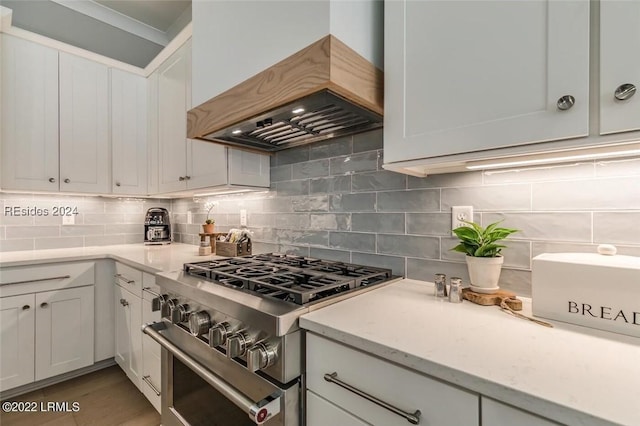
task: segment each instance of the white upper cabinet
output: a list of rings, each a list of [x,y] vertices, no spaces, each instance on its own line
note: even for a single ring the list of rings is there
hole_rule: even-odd
[[[600,1],[600,133],[604,134],[640,130],[640,95],[635,93],[640,85],[640,1],[608,1]]]
[[[584,136],[588,134],[589,90],[589,4],[587,0],[565,1],[493,2],[459,1],[405,1],[385,1],[385,113],[384,122],[385,162],[389,163]]]
[[[147,194],[147,80],[143,77],[112,68],[111,73],[111,117],[112,147],[112,177],[111,192],[118,194]]]
[[[2,120],[0,124],[2,135],[2,187],[6,189],[44,191],[57,191],[59,187],[58,176],[58,54],[57,50],[17,38],[2,34]]]
[[[60,190],[65,191],[100,193],[109,193],[111,185],[109,180],[110,166],[109,133],[109,70],[107,66],[60,51],[60,181]]]

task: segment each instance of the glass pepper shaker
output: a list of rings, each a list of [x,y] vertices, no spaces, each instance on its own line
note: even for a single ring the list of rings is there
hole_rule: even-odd
[[[450,280],[449,297],[449,302],[456,303],[460,303],[463,301],[462,286],[462,279],[457,277],[452,277]]]
[[[446,281],[446,276],[445,274],[437,273],[436,275],[435,273],[434,285],[435,283],[434,293],[436,298],[443,298],[447,296]]]

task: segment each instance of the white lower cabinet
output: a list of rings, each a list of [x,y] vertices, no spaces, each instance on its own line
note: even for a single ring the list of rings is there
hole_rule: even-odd
[[[352,426],[366,426],[366,423],[311,391],[306,391],[307,426],[324,426],[329,425]]]
[[[81,262],[4,268],[0,277],[0,391],[5,391],[40,380],[53,377],[92,365],[94,361],[95,307],[94,296],[95,267],[93,262]]]
[[[114,293],[115,313],[115,360],[135,385],[141,390],[142,370],[142,342],[140,330],[142,322],[141,310],[141,298],[116,284]]]
[[[161,409],[161,397],[160,393],[161,385],[161,349],[160,345],[144,333],[142,333],[142,356],[143,360],[142,387],[142,391],[159,413]],[[155,276],[143,272],[142,324],[144,324],[161,321],[161,310],[153,310],[153,300],[159,293],[160,289],[155,283]]]
[[[444,426],[480,425],[479,395],[439,381],[311,333],[307,333],[307,389],[350,414],[369,424],[391,426],[406,426],[409,416],[419,416],[420,424]],[[396,408],[398,412],[388,410],[366,398],[335,383],[325,380],[325,374],[333,375],[334,379],[369,395],[371,399],[375,399]],[[317,411],[310,410],[307,419],[309,424],[324,424],[321,419],[311,418],[312,413]],[[331,415],[339,416],[345,413],[335,413]],[[355,418],[351,424],[358,424]]]
[[[518,409],[502,403],[483,396],[481,398],[482,426],[511,426],[515,425],[538,426],[557,426],[559,424],[552,421]]]

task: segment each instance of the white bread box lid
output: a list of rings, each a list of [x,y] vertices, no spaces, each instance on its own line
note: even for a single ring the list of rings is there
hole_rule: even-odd
[[[532,265],[532,307],[533,315],[607,331],[629,335],[640,338],[640,257],[620,255],[608,255],[593,253],[544,253],[534,258]],[[600,252],[615,253],[615,246],[599,247]]]

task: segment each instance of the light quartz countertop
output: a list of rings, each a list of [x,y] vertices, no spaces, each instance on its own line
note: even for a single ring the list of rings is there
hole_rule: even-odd
[[[467,301],[457,304],[434,299],[432,283],[406,279],[305,315],[300,320],[301,327],[401,365],[564,424],[575,425],[640,425],[640,339],[552,321],[554,328],[548,328],[504,313],[496,306],[479,306]],[[531,316],[531,300],[523,298],[523,313]]]
[[[202,261],[219,257],[214,255],[198,256],[198,246],[186,244],[174,243],[168,245],[154,245],[146,246],[142,244],[133,244],[44,250],[10,252],[0,253],[0,268],[16,266],[86,260],[107,259],[113,259],[149,273],[166,272],[182,269],[184,262]]]

